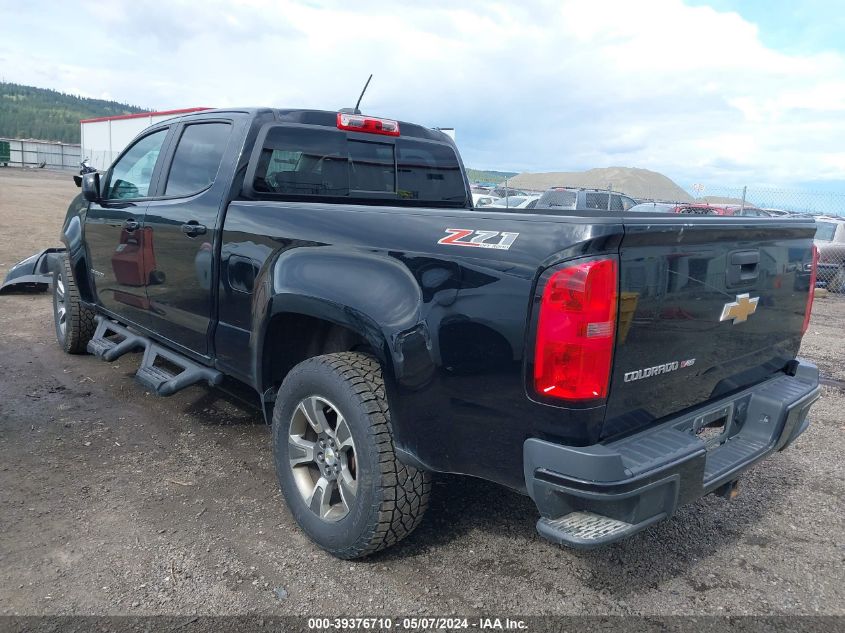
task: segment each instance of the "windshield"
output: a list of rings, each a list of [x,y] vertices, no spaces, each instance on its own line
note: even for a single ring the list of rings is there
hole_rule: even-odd
[[[825,241],[832,241],[836,231],[837,224],[833,222],[826,222],[816,221],[817,229],[815,237],[816,240]]]

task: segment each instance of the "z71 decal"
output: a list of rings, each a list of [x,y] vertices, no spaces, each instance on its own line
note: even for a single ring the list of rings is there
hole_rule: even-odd
[[[438,240],[438,244],[443,244],[459,246],[489,248],[496,249],[507,250],[512,246],[519,234],[519,233],[467,229],[454,229],[450,228],[445,231],[451,235]],[[496,241],[491,241],[495,238],[500,238]]]

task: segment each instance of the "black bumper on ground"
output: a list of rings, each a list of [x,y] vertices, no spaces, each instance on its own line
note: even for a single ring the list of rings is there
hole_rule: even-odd
[[[541,535],[555,542],[581,548],[595,547],[622,539],[672,515],[677,507],[714,491],[727,490],[742,472],[771,453],[785,448],[808,427],[807,411],[820,395],[818,370],[813,364],[799,361],[793,375],[783,374],[746,390],[615,442],[582,447],[563,446],[532,438],[524,443],[524,466],[527,489],[542,515],[536,526]],[[726,419],[723,433],[704,441],[693,430],[719,419]]]
[[[64,252],[65,248],[50,248],[33,255],[14,265],[8,272],[0,288],[0,293],[14,290],[25,291],[45,291],[52,282],[52,278],[55,257]]]

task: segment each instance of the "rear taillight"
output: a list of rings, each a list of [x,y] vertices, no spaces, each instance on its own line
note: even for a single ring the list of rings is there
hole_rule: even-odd
[[[400,134],[398,122],[394,120],[344,113],[337,113],[337,128],[344,130],[392,136],[399,136]]]
[[[809,292],[805,310],[805,315],[802,327],[802,336],[805,334],[809,326],[815,291],[819,253],[817,248],[814,243],[812,246],[812,256],[810,272],[809,288]]]
[[[572,401],[583,401],[605,398],[608,393],[616,326],[617,302],[617,259],[605,258],[574,263],[557,270],[548,278],[542,291],[536,337],[534,365],[534,387],[538,395]]]

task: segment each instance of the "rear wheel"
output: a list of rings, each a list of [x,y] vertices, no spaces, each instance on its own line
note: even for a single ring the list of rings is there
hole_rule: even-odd
[[[56,334],[58,343],[66,353],[75,354],[85,353],[88,341],[92,338],[96,327],[93,311],[82,304],[67,256],[60,258],[53,277],[53,309]]]
[[[399,462],[395,455],[390,417],[380,366],[372,356],[349,352],[314,357],[299,364],[288,374],[279,390],[273,416],[273,435],[275,466],[282,491],[294,518],[313,541],[333,555],[347,559],[363,557],[395,544],[416,529],[427,507],[430,489],[429,474]]]

